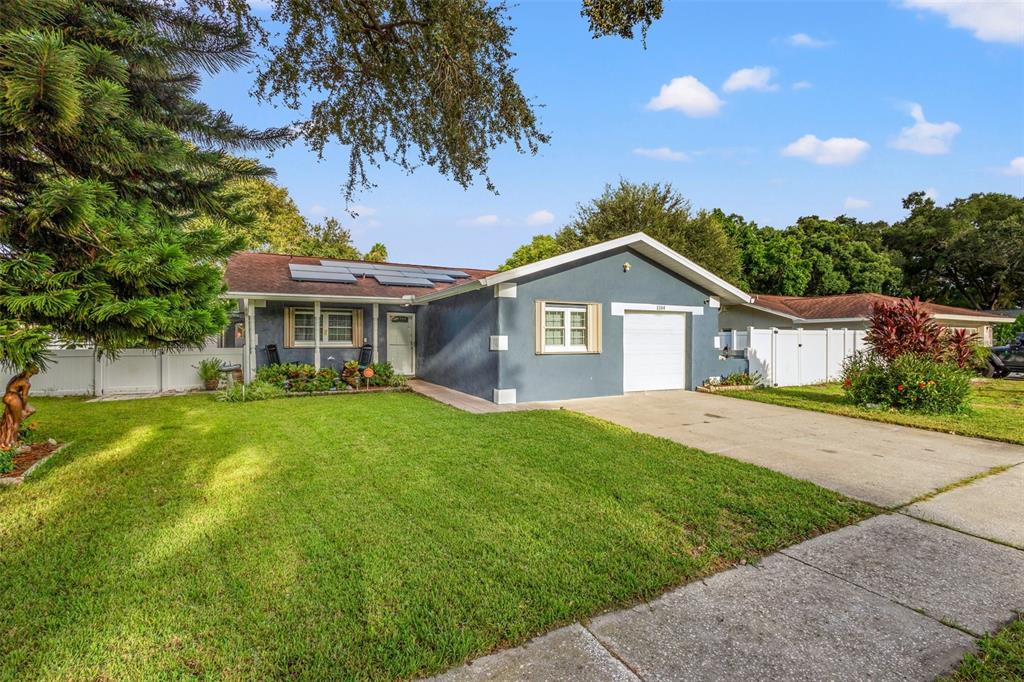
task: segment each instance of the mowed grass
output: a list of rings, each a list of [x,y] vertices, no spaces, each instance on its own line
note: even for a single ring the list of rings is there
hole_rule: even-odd
[[[1020,444],[1024,444],[1024,380],[1014,379],[979,380],[972,387],[972,404],[969,413],[954,415],[933,415],[864,408],[846,402],[841,387],[837,384],[775,388],[762,388],[751,391],[734,391],[721,394],[738,398],[921,428]]]
[[[89,404],[76,399],[36,399],[41,435],[74,442],[20,488],[0,492],[0,677],[9,679],[276,678],[403,678],[434,672],[616,604],[625,604],[863,518],[875,510],[809,483],[558,410],[472,416],[409,393],[221,404],[204,395]]]
[[[1005,628],[991,635],[987,635],[979,640],[977,652],[967,655],[955,673],[945,678],[945,682],[1007,682],[1024,680],[1024,617],[1015,621]]]

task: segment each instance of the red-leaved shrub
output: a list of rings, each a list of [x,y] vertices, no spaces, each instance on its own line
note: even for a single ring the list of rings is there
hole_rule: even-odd
[[[942,330],[923,308],[919,299],[915,297],[911,299],[901,299],[891,302],[879,302],[874,305],[869,320],[869,328],[865,338],[876,354],[890,361],[901,355],[909,353],[939,360],[944,353],[944,347]]]
[[[960,368],[968,368],[973,364],[975,353],[974,349],[976,342],[977,334],[962,328],[958,328],[945,335],[945,354],[949,361],[953,362]]]

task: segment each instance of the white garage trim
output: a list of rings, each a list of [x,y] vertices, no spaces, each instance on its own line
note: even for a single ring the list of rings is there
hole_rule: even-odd
[[[616,316],[623,316],[626,311],[645,311],[658,312],[681,313],[690,313],[696,315],[703,315],[705,309],[701,306],[669,305],[642,303],[633,303],[611,302],[611,315]]]
[[[631,311],[623,317],[623,392],[658,390],[676,390],[686,388],[686,314],[678,311]]]

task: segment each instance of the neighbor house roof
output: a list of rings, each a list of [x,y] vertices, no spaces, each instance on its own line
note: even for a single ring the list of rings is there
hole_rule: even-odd
[[[870,315],[875,304],[895,301],[899,298],[875,293],[852,293],[839,295],[806,297],[756,294],[751,306],[788,317],[806,321],[819,321],[865,319]],[[1011,322],[1013,318],[1008,318],[989,311],[980,311],[925,302],[921,306],[936,319],[959,320],[974,320],[986,322]]]
[[[314,281],[298,281],[293,278],[289,265],[319,266],[322,259],[337,263],[368,264],[364,261],[348,261],[282,254],[243,252],[234,255],[229,259],[226,270],[227,295],[234,298],[247,296],[255,298],[266,298],[295,296],[305,298],[385,299],[402,300],[451,287],[459,281],[448,283],[435,282],[432,288],[384,285],[371,276],[356,277],[353,283]],[[469,268],[458,268],[474,279],[488,276],[495,271]],[[388,265],[421,268],[442,268],[437,266],[388,263],[372,265]]]

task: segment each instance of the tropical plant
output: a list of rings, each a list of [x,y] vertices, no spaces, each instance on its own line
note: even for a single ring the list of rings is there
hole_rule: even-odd
[[[13,459],[16,449],[12,447],[7,449],[0,449],[0,474],[8,473],[13,470]]]
[[[973,368],[976,356],[975,350],[978,337],[976,333],[963,328],[958,328],[947,332],[943,335],[945,344],[944,357],[955,364],[960,368]]]
[[[899,356],[910,353],[939,360],[944,352],[943,335],[942,330],[925,309],[918,298],[879,302],[875,304],[869,318],[869,327],[865,339],[875,354],[886,360],[892,360]]]
[[[208,384],[212,382],[219,382],[221,378],[221,361],[217,358],[205,358],[198,363],[195,367],[201,380]]]
[[[762,380],[761,376],[758,372],[751,373],[743,371],[736,371],[728,374],[721,379],[718,385],[727,386],[750,386],[759,384]]]

